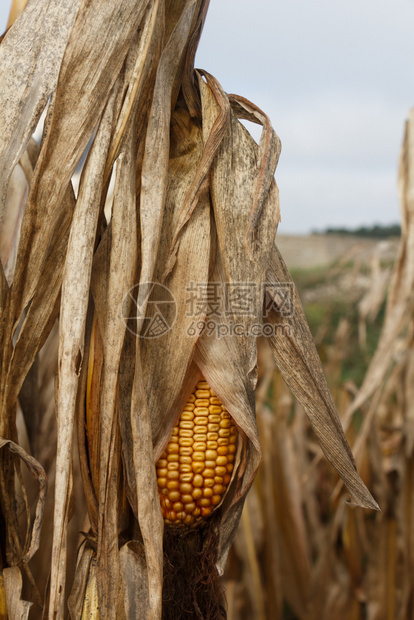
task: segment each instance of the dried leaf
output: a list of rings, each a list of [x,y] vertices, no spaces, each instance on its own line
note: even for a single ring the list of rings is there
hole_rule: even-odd
[[[86,505],[92,532],[96,537],[98,529],[98,507],[97,492],[99,488],[99,444],[100,440],[99,425],[99,390],[101,373],[103,362],[103,351],[96,313],[92,316],[92,308],[90,308],[86,319],[84,359],[89,361],[82,365],[79,380],[76,409],[77,425],[77,436],[79,455],[79,462]],[[90,420],[93,414],[96,419]]]
[[[25,464],[28,470],[31,474],[39,482],[39,494],[36,506],[36,513],[32,528],[29,546],[25,550],[23,561],[28,562],[39,548],[40,536],[46,499],[47,487],[47,480],[45,472],[42,466],[32,457],[25,452],[19,445],[12,441],[0,437],[0,449],[7,447],[10,452],[18,456]]]
[[[405,401],[406,405],[405,418],[405,427],[406,455],[409,456],[413,454],[414,450],[414,347],[411,345],[410,349],[407,353],[405,380]]]
[[[12,0],[12,2],[10,10],[9,17],[7,25],[7,29],[12,26],[15,21],[16,21],[23,11],[27,3],[27,0]]]
[[[188,394],[182,389],[199,330],[194,327],[195,319],[188,311],[188,289],[193,282],[207,282],[210,245],[210,204],[208,194],[203,194],[183,234],[183,242],[178,249],[177,260],[173,272],[165,282],[162,278],[165,264],[173,236],[188,190],[192,183],[201,160],[203,149],[201,131],[191,119],[186,111],[178,109],[174,114],[172,119],[171,150],[163,224],[156,269],[154,276],[155,282],[163,283],[168,289],[172,303],[163,307],[163,316],[167,326],[165,333],[158,338],[142,338],[140,342],[145,384],[156,452],[158,456],[169,436]],[[152,321],[158,317],[151,316]]]
[[[264,571],[268,601],[267,608],[272,615],[277,620],[282,617],[283,596],[281,586],[282,578],[285,574],[285,569],[282,569],[279,546],[281,541],[277,521],[275,517],[273,497],[277,488],[275,480],[273,457],[276,453],[274,441],[274,434],[273,430],[275,415],[268,410],[264,410],[259,406],[257,411],[258,417],[259,434],[263,452],[263,464],[259,472],[259,476],[263,485],[262,490],[262,498],[265,498],[263,514],[265,534],[267,538],[265,548],[265,558]],[[276,499],[280,496],[277,492]]]
[[[69,474],[70,469],[74,420],[80,368],[82,363],[84,344],[84,339],[93,251],[100,208],[100,181],[103,177],[113,120],[113,114],[117,93],[116,88],[109,101],[89,157],[81,185],[68,244],[62,290],[61,317],[60,344],[58,410],[58,447],[57,452],[55,506],[50,598],[50,610],[54,609],[58,604],[59,595],[64,599],[64,575],[60,573],[58,567],[65,564],[63,541],[64,524],[67,518]],[[64,327],[70,325],[70,330]]]
[[[222,518],[219,531],[219,552],[218,569],[222,574],[230,546],[240,519],[246,494],[253,481],[261,460],[261,451],[255,417],[255,406],[254,389],[243,364],[244,356],[240,349],[240,340],[235,334],[220,338],[205,331],[197,341],[193,359],[208,383],[231,415],[241,433],[239,441],[238,460],[235,464],[233,476],[222,504]],[[211,277],[212,281],[222,283],[224,279],[224,272],[218,255],[214,271]],[[225,301],[224,296],[219,299],[221,323],[228,324],[229,320],[224,311]]]
[[[7,192],[6,201],[0,228],[0,258],[3,265],[9,286],[11,285],[17,256],[17,251],[21,222],[28,193],[29,183],[21,165],[17,164],[12,173],[10,179]]]
[[[148,283],[152,281],[160,239],[162,222],[166,193],[169,151],[169,130],[171,115],[171,95],[174,81],[190,30],[196,6],[195,0],[187,0],[181,17],[162,53],[157,73],[150,116],[148,124],[144,158],[142,170],[140,208],[142,266],[141,267],[140,284]],[[141,285],[138,296],[138,303],[144,317],[146,307],[147,287]],[[138,333],[142,328],[142,320],[138,325]]]
[[[350,493],[352,501],[363,507],[379,510],[379,508],[357,473],[354,460],[329,392],[316,349],[302,309],[300,300],[290,275],[280,254],[275,246],[271,266],[267,272],[267,291],[274,301],[267,319],[274,329],[274,335],[268,339],[277,365],[286,383],[305,408],[319,442],[327,458],[339,473]],[[280,297],[280,292],[287,283],[294,294],[294,313],[287,317],[283,315],[283,304]]]
[[[124,297],[134,283],[138,258],[135,186],[135,147],[131,123],[124,150],[118,159],[112,218],[112,239],[110,259],[110,267],[106,301],[107,311],[103,342],[104,359],[100,399],[100,461],[98,559],[98,588],[100,595],[101,611],[105,614],[112,615],[116,610],[119,585],[119,563],[117,539],[118,533],[118,520],[116,496],[117,489],[113,487],[114,475],[112,469],[118,466],[115,462],[119,456],[115,448],[117,420],[116,415],[116,407],[119,363],[125,335],[126,325],[120,311]]]
[[[9,297],[9,288],[8,284],[1,261],[0,262],[0,321],[3,322],[4,318],[4,311],[7,305]]]
[[[134,462],[133,449],[133,437],[131,425],[131,410],[132,392],[135,369],[135,354],[136,337],[131,330],[127,330],[124,341],[124,347],[122,351],[119,372],[118,407],[118,418],[122,442],[122,457],[127,480],[126,491],[127,497],[136,519],[138,519],[138,501],[136,491],[136,486]],[[135,309],[133,306],[132,312],[133,314]]]
[[[136,351],[134,384],[133,386],[131,412],[131,423],[133,439],[133,453],[135,469],[138,504],[137,508],[138,520],[144,544],[147,572],[149,595],[149,620],[160,620],[162,611],[163,539],[163,521],[160,507],[153,453],[151,423],[143,381],[143,376],[139,342],[137,342]],[[140,608],[141,613],[147,614],[148,608]]]
[[[246,564],[248,568],[248,578],[250,594],[254,616],[258,620],[266,620],[264,600],[264,593],[255,544],[253,528],[252,524],[253,520],[250,514],[252,502],[251,503],[252,491],[251,491],[243,510],[241,520],[241,527],[240,529],[243,534],[243,546],[245,550],[244,554],[246,557]],[[257,520],[254,520],[255,526],[257,526]]]
[[[196,85],[196,72],[194,70],[194,62],[198,44],[200,39],[206,17],[210,2],[210,0],[199,0],[199,10],[196,23],[192,29],[192,35],[188,45],[182,82],[182,89],[184,98],[191,117],[200,117],[201,113],[201,104],[199,94]]]
[[[10,619],[17,620],[28,620],[32,603],[21,599],[22,581],[22,577],[19,569],[16,565],[3,570],[4,584],[6,596],[6,604],[8,616]]]
[[[243,356],[242,367],[255,388],[257,365],[255,327],[261,320],[265,267],[269,262],[279,221],[279,209],[278,192],[273,176],[280,150],[280,142],[271,128],[266,131],[274,137],[265,140],[267,146],[262,153],[247,131],[231,112],[226,134],[220,145],[212,168],[211,183],[211,193],[218,240],[226,282],[230,288],[229,296],[236,294],[239,286],[247,297],[248,309],[243,312],[229,304],[235,324],[240,324],[240,350]],[[200,79],[200,87],[203,109],[203,133],[206,142],[219,116],[220,109],[216,101],[226,97],[218,83],[206,84]],[[250,252],[247,252],[247,239],[252,233],[252,225],[255,229]]]
[[[51,93],[55,90],[62,57],[81,0],[39,0],[26,8],[21,17],[7,33],[0,46],[0,125],[2,129],[0,140],[0,219],[2,213],[10,174],[22,155]],[[16,50],[18,50],[19,63],[16,65]]]
[[[125,610],[126,618],[139,618],[143,620],[149,617],[150,608],[149,603],[149,594],[145,554],[141,544],[136,541],[130,541],[121,548],[120,553],[120,557],[123,585]]]
[[[136,34],[136,42],[131,46],[126,60],[124,84],[125,94],[120,113],[112,137],[105,173],[105,181],[107,181],[114,162],[119,153],[122,140],[129,122],[138,114],[142,121],[146,119],[151,99],[150,95],[155,77],[155,69],[161,50],[161,38],[160,33],[163,25],[164,13],[164,2],[156,1],[147,2],[147,9],[143,19],[144,25]]]
[[[85,598],[85,594],[88,586],[90,570],[92,561],[95,554],[92,548],[88,546],[84,543],[79,551],[79,555],[77,564],[75,577],[71,592],[68,601],[68,606],[70,617],[75,620],[82,618],[82,612],[84,608]],[[95,587],[96,585],[96,575],[95,577]]]

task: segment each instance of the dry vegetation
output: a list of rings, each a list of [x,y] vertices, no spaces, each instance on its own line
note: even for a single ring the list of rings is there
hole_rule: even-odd
[[[390,285],[382,333],[361,387],[341,376],[351,324],[344,319],[335,329],[331,347],[321,351],[335,402],[331,397],[312,335],[291,277],[274,242],[279,219],[278,191],[273,177],[281,146],[267,116],[244,98],[227,94],[213,76],[194,68],[194,56],[208,8],[208,0],[38,0],[29,4],[0,43],[0,196],[3,213],[0,241],[1,400],[0,407],[0,618],[150,618],[218,618],[222,613],[216,590],[189,591],[188,609],[171,605],[164,594],[177,578],[176,556],[189,575],[203,565],[196,584],[209,585],[223,568],[237,530],[224,578],[229,618],[402,619],[412,617],[414,595],[409,575],[413,558],[411,481],[413,452],[412,395],[414,370],[412,313],[414,221],[411,201],[413,132],[409,124],[401,162],[402,244]],[[155,466],[192,391],[203,375],[237,427],[237,449],[230,482],[210,520],[192,536],[176,535],[162,519]],[[256,283],[258,293],[251,315],[242,317],[243,335],[212,338],[201,329],[188,331],[193,318],[186,313],[186,288],[190,282]],[[147,282],[166,284],[176,299],[177,319],[163,338],[139,338],[146,319],[153,318]],[[372,284],[359,305],[359,350],[371,347],[366,321],[377,315],[384,298],[388,275],[379,264],[372,266]],[[382,513],[346,506],[346,498],[369,510],[378,507],[358,474],[335,408],[341,415],[365,482],[381,505]],[[277,329],[257,347],[251,325],[264,322],[263,305],[267,308],[266,322]],[[124,316],[131,319],[135,301],[142,313],[132,334],[123,319],[125,294],[136,284]],[[245,118],[264,127],[258,146],[239,120]],[[289,284],[296,311],[286,315],[280,290]],[[31,138],[43,109],[48,110],[41,145]],[[89,142],[89,150],[76,194],[71,180]],[[24,9],[25,1],[14,1],[10,25]],[[262,467],[243,508],[263,455]],[[227,298],[219,300],[223,318]],[[320,446],[335,470],[321,457]],[[241,318],[235,313],[223,322]]]

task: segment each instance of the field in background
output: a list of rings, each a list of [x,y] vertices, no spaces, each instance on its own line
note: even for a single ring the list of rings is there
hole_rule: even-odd
[[[412,483],[414,470],[407,410],[413,367],[405,347],[412,337],[412,326],[407,325],[401,335],[399,359],[395,354],[378,390],[371,370],[378,370],[378,359],[367,374],[380,340],[387,310],[387,297],[398,252],[399,240],[377,241],[327,235],[312,235],[307,237],[279,237],[278,244],[297,285],[335,403],[355,455],[359,472],[381,506],[382,512],[377,514],[347,505],[347,496],[334,470],[323,457],[303,409],[292,396],[275,368],[265,340],[260,343],[257,415],[264,456],[262,467],[249,495],[225,575],[229,620],[271,619],[280,620],[403,620],[413,617],[413,586]],[[362,399],[361,406],[353,410],[354,398],[365,391],[373,394],[372,402]],[[363,383],[368,375],[373,389]]]
[[[396,256],[400,239],[396,237],[391,237],[384,239],[365,238],[349,235],[327,234],[295,235],[289,235],[277,234],[277,245],[290,271],[303,269],[305,272],[316,267],[329,267],[337,261],[341,264],[351,260],[368,264],[372,261],[373,257],[377,256],[381,262],[393,262]]]
[[[343,350],[337,353],[342,359],[341,373],[337,381],[344,382],[350,380],[360,387],[369,362],[377,345],[384,318],[385,297],[399,245],[399,239],[393,238],[379,240],[328,234],[326,235],[292,236],[278,236],[277,244],[297,286],[304,307],[305,313],[323,363],[327,363],[329,356],[329,348],[333,346],[339,327],[347,335]]]

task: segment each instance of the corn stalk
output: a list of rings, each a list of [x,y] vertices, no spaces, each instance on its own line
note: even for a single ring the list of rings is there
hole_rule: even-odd
[[[230,415],[238,433],[238,454],[231,481],[207,531],[214,544],[213,568],[221,574],[249,490],[262,459],[255,415],[257,352],[255,325],[273,327],[270,342],[275,360],[285,380],[306,409],[325,454],[340,473],[356,505],[378,508],[358,475],[328,389],[298,296],[294,296],[295,312],[285,321],[281,288],[294,285],[274,242],[279,220],[279,200],[274,175],[281,144],[266,115],[247,99],[226,93],[214,77],[194,67],[194,57],[209,4],[208,0],[40,0],[30,2],[0,43],[0,206],[4,221],[12,221],[0,272],[1,345],[0,476],[2,534],[0,544],[5,596],[10,617],[22,617],[33,599],[45,618],[63,618],[67,613],[67,585],[74,581],[68,603],[71,617],[98,617],[111,618],[169,618],[169,609],[163,603],[163,540],[164,530],[155,467],[197,382],[202,375]],[[26,451],[18,445],[19,398],[57,319],[59,348],[55,392],[56,414],[56,465],[35,463],[30,453],[41,429],[41,422],[34,428]],[[45,506],[44,467],[54,482],[50,577],[45,597],[37,586],[29,563],[40,543],[40,527]],[[191,283],[217,286],[224,292],[218,301],[221,331],[239,322],[239,335],[207,334],[209,315],[205,307],[196,323],[186,310]],[[68,560],[73,540],[70,530],[79,478],[74,472],[73,445],[79,451],[84,499],[78,509],[85,531],[75,569]],[[164,316],[170,328],[160,338],[145,338],[147,326],[154,320],[160,288],[166,287],[174,300],[174,316]],[[229,307],[229,289],[242,283],[254,284],[250,314],[242,315]],[[39,479],[40,490],[33,522],[20,461]],[[26,499],[26,523],[24,529],[16,511],[15,476]],[[47,113],[40,148],[30,141],[43,110]],[[10,180],[18,166],[27,174],[17,199]],[[263,127],[258,145],[239,120],[247,119]],[[77,195],[70,181],[86,151]],[[19,598],[22,574],[25,580],[29,603]],[[111,177],[114,183],[113,200],[107,201]],[[25,425],[30,426],[28,407],[24,407]]]

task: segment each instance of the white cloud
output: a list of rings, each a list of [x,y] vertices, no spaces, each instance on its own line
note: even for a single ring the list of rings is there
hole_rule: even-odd
[[[294,102],[291,106],[279,105],[272,101],[264,107],[282,141],[282,160],[293,166],[293,161],[299,166],[321,164],[331,167],[365,168],[368,170],[381,167],[395,170],[403,137],[404,121],[409,111],[402,105],[353,93],[337,91],[322,93],[318,96]]]
[[[308,232],[315,229],[320,230],[330,226],[354,228],[363,225],[378,223],[388,224],[399,221],[399,210],[397,196],[396,173],[376,171],[370,172],[346,169],[334,170],[321,167],[312,168],[292,167],[284,170],[282,166],[276,175],[280,193],[282,223],[279,228],[279,233]]]

